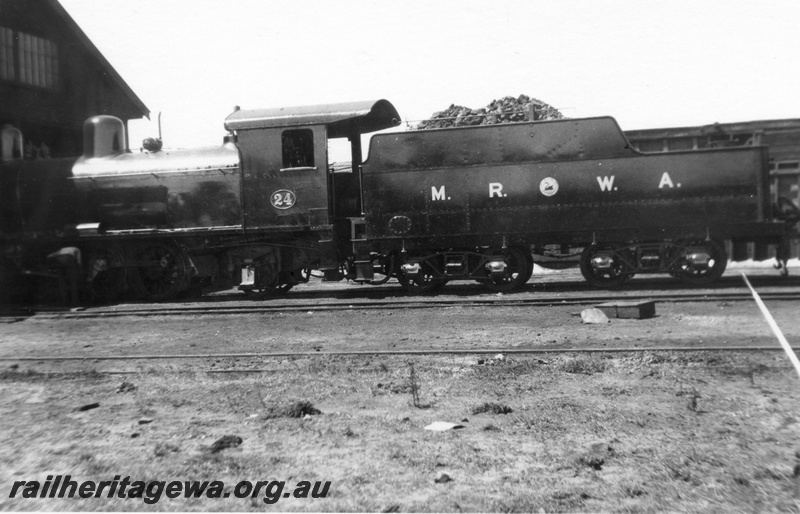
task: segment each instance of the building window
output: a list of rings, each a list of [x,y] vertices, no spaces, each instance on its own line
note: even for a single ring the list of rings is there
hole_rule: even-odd
[[[299,129],[297,130],[287,130],[282,133],[282,143],[283,169],[296,168],[315,167],[313,133],[311,129]]]
[[[0,79],[11,80],[15,80],[16,76],[14,62],[14,31],[8,28],[0,27]]]
[[[8,28],[0,27],[0,79],[13,80],[32,86],[50,89],[57,89],[59,80],[57,47],[52,41],[22,32],[16,32]]]
[[[797,169],[800,167],[800,163],[796,162],[779,162],[777,168],[779,170],[784,170]]]
[[[19,32],[19,57],[20,81],[26,84],[52,89],[58,86],[58,63],[56,47],[54,43],[45,39]]]

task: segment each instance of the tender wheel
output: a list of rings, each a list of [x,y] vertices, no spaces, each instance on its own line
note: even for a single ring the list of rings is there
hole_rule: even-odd
[[[140,298],[154,302],[167,300],[172,298],[185,288],[188,282],[189,269],[188,258],[182,250],[170,243],[153,243],[136,249],[133,261],[135,267],[131,275],[133,288]]]
[[[534,261],[533,256],[529,250],[524,253],[527,261],[527,266],[526,277],[523,283],[527,283],[531,278],[533,274],[534,268]]]
[[[615,244],[594,244],[585,247],[581,255],[580,264],[580,269],[583,276],[591,285],[603,288],[617,288],[633,276],[634,271],[627,254],[627,250]]]
[[[717,281],[723,274],[727,266],[727,255],[723,246],[713,240],[706,241],[688,241],[680,246],[680,253],[670,274],[687,284],[694,285],[706,285]]]
[[[520,287],[526,283],[530,277],[529,272],[532,274],[533,267],[531,257],[526,257],[526,252],[514,247],[510,247],[504,250],[490,250],[488,254],[495,255],[502,255],[505,266],[502,275],[498,276],[490,272],[489,279],[483,281],[484,285],[493,291],[500,292],[507,292],[512,291]]]
[[[447,279],[442,279],[436,278],[432,273],[422,272],[420,278],[410,279],[403,277],[399,278],[400,282],[410,293],[417,294],[421,294],[433,292],[440,290],[447,283]]]
[[[122,254],[115,246],[103,244],[93,244],[83,248],[84,275],[86,283],[86,288],[90,302],[105,303],[115,300],[123,292],[128,275]]]
[[[433,292],[439,290],[447,283],[447,279],[441,278],[441,274],[436,272],[429,260],[424,260],[420,262],[421,269],[417,278],[410,278],[405,274],[402,271],[398,273],[398,279],[403,286],[410,292],[414,294],[421,294]]]

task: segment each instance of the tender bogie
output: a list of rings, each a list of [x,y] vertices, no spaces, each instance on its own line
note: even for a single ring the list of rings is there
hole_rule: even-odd
[[[429,253],[418,252],[401,254],[401,264],[397,275],[400,281],[411,293],[424,293],[438,290],[450,281],[463,280],[477,281],[491,290],[499,292],[511,292],[519,289],[530,279],[533,269],[533,260],[529,249],[524,247],[443,249]]]

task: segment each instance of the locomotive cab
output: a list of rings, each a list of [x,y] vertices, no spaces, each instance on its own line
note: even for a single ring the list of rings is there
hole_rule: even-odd
[[[385,100],[352,103],[256,110],[236,110],[226,119],[225,128],[235,133],[241,158],[243,219],[245,231],[309,232],[318,234],[317,241],[334,246],[321,253],[327,257],[320,266],[338,269],[336,255],[348,251],[342,245],[349,243],[351,219],[362,217],[361,168],[361,134],[398,126],[400,117],[393,105]],[[328,160],[328,139],[347,138],[351,145],[352,166],[344,170],[331,170]]]
[[[361,134],[393,127],[399,125],[399,114],[389,101],[381,100],[364,102],[271,109],[236,110],[226,119],[225,129],[235,131],[242,164],[242,184],[245,228],[282,228],[289,229],[321,227],[328,225],[336,218],[361,215],[359,168],[361,157]],[[353,165],[351,169],[335,174],[329,168],[327,151],[328,139],[348,138],[352,149]]]

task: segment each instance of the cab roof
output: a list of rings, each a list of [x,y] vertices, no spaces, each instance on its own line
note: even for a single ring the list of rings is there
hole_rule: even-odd
[[[244,130],[266,128],[307,126],[312,125],[326,125],[329,138],[346,137],[355,134],[367,133],[394,127],[400,124],[400,117],[396,109],[388,100],[376,100],[333,104],[246,110],[236,110],[225,119],[226,130]]]

